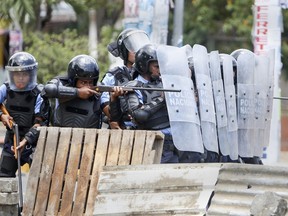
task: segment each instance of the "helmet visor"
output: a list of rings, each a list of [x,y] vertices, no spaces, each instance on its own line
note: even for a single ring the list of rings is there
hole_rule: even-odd
[[[28,91],[33,89],[37,84],[37,70],[35,67],[35,69],[28,71],[19,71],[15,70],[11,71],[8,71],[8,80],[11,90],[16,91]]]
[[[122,41],[129,52],[135,53],[142,47],[147,44],[150,44],[151,42],[147,34],[143,31],[140,30],[136,32],[131,32],[131,34],[128,34],[126,38]]]

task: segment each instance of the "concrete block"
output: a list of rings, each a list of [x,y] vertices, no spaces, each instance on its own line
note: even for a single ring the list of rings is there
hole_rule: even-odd
[[[18,190],[18,182],[17,178],[0,178],[0,193],[4,193],[17,192]]]
[[[6,216],[16,216],[20,215],[18,213],[18,205],[0,205],[0,215],[3,216],[1,215]]]
[[[273,192],[265,192],[265,193],[257,195],[255,197],[252,203],[250,211],[252,216],[269,216],[274,215],[281,216],[285,216],[287,212],[287,201],[283,198]]]
[[[9,205],[18,204],[19,200],[19,196],[18,192],[15,192],[11,193],[0,193],[0,205]]]

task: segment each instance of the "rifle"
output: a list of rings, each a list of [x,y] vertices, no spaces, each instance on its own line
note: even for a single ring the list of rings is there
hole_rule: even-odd
[[[181,92],[181,90],[179,89],[169,89],[157,88],[141,87],[129,87],[123,86],[123,87],[121,86],[123,90],[123,91],[127,91],[132,92],[130,91],[140,90],[155,91],[172,92]],[[107,86],[103,85],[100,85],[93,87],[97,92],[113,92],[114,90],[114,86]]]
[[[14,121],[10,120],[9,123],[10,123],[10,127],[13,128],[14,134],[13,139],[13,143],[15,151],[15,155],[14,155],[17,160],[18,174],[18,178],[19,196],[19,212],[22,212],[23,202],[23,198],[22,181],[21,165],[20,156],[20,149],[16,150],[17,146],[19,146],[19,134],[18,123],[17,125]],[[9,114],[4,104],[0,104],[0,108],[3,114],[9,115]]]
[[[286,100],[288,100],[288,97],[273,97],[273,99]]]

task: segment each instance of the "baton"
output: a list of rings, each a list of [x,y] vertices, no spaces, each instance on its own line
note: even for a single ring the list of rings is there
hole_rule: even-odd
[[[23,197],[22,180],[21,163],[21,157],[20,159],[21,152],[20,154],[20,149],[15,150],[15,155],[17,151],[18,158],[17,156],[18,173],[18,178],[19,196],[19,211],[22,212],[23,204]],[[19,144],[19,133],[18,124],[14,123],[13,127],[14,129],[14,146],[16,145],[18,148]]]
[[[19,201],[19,208],[20,212],[22,212],[23,204],[23,198],[22,179],[21,167],[20,154],[20,149],[16,150],[17,146],[19,146],[19,134],[18,123],[17,125],[14,121],[10,120],[10,122],[9,120],[10,126],[13,130],[14,134],[13,139],[13,144],[15,153],[14,154],[16,160],[17,158],[18,175]],[[9,114],[4,104],[2,102],[0,105],[0,108],[3,114],[9,115]],[[19,154],[19,158],[18,156]]]

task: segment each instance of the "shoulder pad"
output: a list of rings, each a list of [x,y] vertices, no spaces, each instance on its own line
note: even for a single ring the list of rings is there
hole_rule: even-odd
[[[117,73],[125,71],[125,66],[119,66],[115,67],[109,70],[107,73],[109,73],[113,75],[115,75]]]
[[[42,84],[37,84],[33,90],[32,88],[32,92],[36,95],[37,95],[41,92],[44,87],[44,85]]]
[[[3,83],[6,85],[7,89],[10,87],[9,84],[9,82],[7,81]]]
[[[43,90],[44,86],[43,84],[39,84],[38,83],[37,88],[40,92]]]
[[[134,80],[130,81],[123,86],[132,87],[139,87],[143,86],[143,83],[141,81]]]
[[[59,79],[63,86],[69,86],[69,82],[68,78],[60,77]]]

